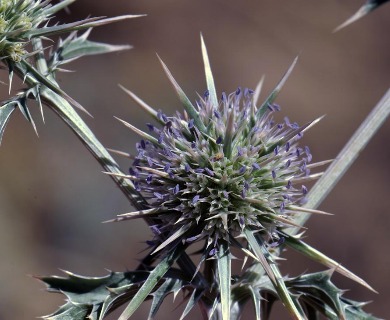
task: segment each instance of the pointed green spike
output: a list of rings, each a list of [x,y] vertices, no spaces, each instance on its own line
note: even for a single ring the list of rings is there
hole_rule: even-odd
[[[45,123],[45,119],[43,110],[43,106],[41,98],[39,91],[39,88],[36,89],[37,94],[36,95],[36,99],[38,103],[39,108],[43,123]]]
[[[164,123],[158,116],[158,112],[153,108],[146,103],[136,95],[132,92],[121,85],[119,83],[119,86],[134,102],[150,115],[157,121],[162,124],[164,124]]]
[[[26,96],[22,96],[24,97],[19,98],[18,102],[17,106],[18,104],[19,109],[23,115],[31,124],[37,136],[38,136],[37,128],[27,105],[27,100]]]
[[[298,56],[297,56],[284,75],[277,85],[261,106],[257,111],[256,117],[259,119],[265,112],[267,109],[269,104],[272,104],[275,100],[278,94],[281,90],[283,86],[292,72],[298,60]]]
[[[231,259],[228,242],[223,242],[219,248],[217,261],[219,278],[219,284],[220,296],[222,308],[222,320],[230,320],[231,298]]]
[[[173,233],[152,252],[152,254],[153,254],[159,251],[165,247],[169,244],[176,240],[188,231],[192,226],[189,222],[188,224],[184,225]]]
[[[156,145],[159,145],[158,139],[139,129],[127,122],[115,116],[113,117],[123,124],[128,128],[143,138],[151,142]]]
[[[182,89],[173,77],[171,73],[165,64],[157,54],[157,56],[166,74],[172,85],[184,107],[188,114],[189,114],[190,118],[194,119],[194,123],[197,128],[203,133],[206,133],[206,128],[200,117],[198,112],[191,102]]]
[[[257,85],[253,96],[253,102],[256,106],[257,105],[261,92],[263,85],[265,77],[264,75],[263,75]]]
[[[287,234],[288,233],[281,232],[281,235],[285,238],[286,244],[290,247],[312,259],[333,269],[337,272],[364,286],[373,292],[377,293],[378,292],[369,285],[369,284],[359,277],[351,272],[347,269],[338,263],[334,260],[328,257],[319,251],[315,249],[299,239]]]
[[[218,106],[218,100],[215,85],[209,60],[207,52],[207,48],[206,48],[202,34],[201,35],[201,43],[202,55],[204,64],[206,79],[209,96],[211,102],[215,107]]]

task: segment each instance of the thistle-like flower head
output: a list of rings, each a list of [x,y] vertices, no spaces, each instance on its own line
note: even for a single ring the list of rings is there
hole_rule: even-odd
[[[308,164],[311,160],[311,155],[308,147],[300,147],[298,141],[304,128],[292,123],[286,118],[284,123],[275,123],[272,114],[280,109],[278,105],[268,103],[263,108],[258,108],[254,100],[254,91],[248,89],[238,90],[228,95],[223,93],[220,101],[216,105],[208,91],[196,104],[197,120],[185,113],[168,116],[161,112],[157,114],[162,126],[148,125],[151,136],[140,141],[137,145],[138,154],[129,170],[135,185],[148,201],[150,208],[154,210],[161,222],[155,229],[165,233],[168,229],[176,238],[179,234],[182,241],[191,242],[202,239],[207,239],[207,250],[211,256],[218,248],[220,241],[230,242],[230,238],[239,235],[244,228],[259,231],[269,240],[280,228],[287,227],[297,213],[297,205],[304,200],[308,188],[301,184],[309,175]]]
[[[294,225],[294,217],[302,210],[299,205],[304,201],[308,190],[303,183],[316,176],[310,175],[310,162],[312,157],[308,147],[298,145],[304,131],[314,122],[301,126],[291,122],[286,117],[283,123],[274,122],[273,114],[280,110],[279,106],[273,103],[277,93],[291,70],[292,66],[270,97],[261,105],[257,105],[258,92],[240,88],[227,96],[224,92],[219,100],[217,98],[205,47],[203,46],[208,90],[194,105],[190,103],[164,64],[162,64],[187,110],[169,117],[161,111],[155,111],[149,107],[144,107],[157,119],[158,125],[148,123],[146,133],[127,124],[143,137],[136,147],[138,152],[129,171],[131,180],[147,201],[149,207],[147,214],[156,217],[156,223],[152,228],[158,239],[160,233],[168,235],[165,240],[156,247],[156,252],[178,241],[189,243],[206,240],[204,258],[213,256],[219,251],[221,243],[230,244],[237,244],[236,238],[246,232],[255,232],[271,247],[283,241],[279,231]],[[123,215],[120,219],[132,218],[145,215],[145,211]]]

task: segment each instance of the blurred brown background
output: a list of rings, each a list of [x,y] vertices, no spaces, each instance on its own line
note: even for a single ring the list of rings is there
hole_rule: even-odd
[[[148,120],[118,87],[119,83],[129,88],[153,106],[165,110],[167,114],[181,108],[156,58],[156,51],[168,65],[179,83],[192,99],[205,90],[200,47],[199,32],[204,35],[219,92],[235,90],[238,86],[254,88],[261,76],[266,74],[265,93],[272,89],[296,55],[300,55],[299,63],[278,99],[284,115],[301,124],[321,115],[328,115],[304,137],[316,160],[333,158],[390,86],[390,5],[385,5],[362,20],[335,34],[331,31],[358,9],[364,0],[329,0],[325,1],[295,0],[191,0],[121,0],[105,1],[79,0],[70,7],[72,15],[63,14],[62,21],[71,21],[89,16],[109,16],[144,13],[149,16],[99,28],[92,32],[92,39],[118,44],[132,43],[134,50],[83,59],[68,66],[77,74],[60,74],[59,79],[62,87],[93,114],[94,118],[82,116],[106,146],[131,152],[138,137],[119,124],[112,116],[118,116],[143,128]],[[31,319],[54,311],[62,302],[62,296],[44,293],[44,286],[28,275],[61,274],[59,268],[85,275],[105,275],[107,269],[121,271],[135,267],[150,233],[143,220],[116,224],[100,224],[116,214],[131,211],[130,206],[109,178],[101,173],[101,168],[73,134],[50,110],[45,109],[46,125],[40,120],[38,110],[33,108],[40,138],[18,112],[14,114],[6,130],[0,152],[0,319]],[[389,227],[390,128],[388,120],[320,208],[333,213],[333,217],[317,216],[310,219],[307,241],[367,280],[381,295],[376,295],[344,278],[334,277],[339,287],[353,289],[346,295],[361,301],[374,301],[365,308],[380,318],[389,317],[388,304],[390,285]],[[284,270],[292,275],[321,268],[288,252],[289,261]],[[169,298],[158,319],[172,319],[176,314]],[[135,319],[146,319],[147,304],[136,314]],[[1,99],[7,98],[7,87],[1,86]],[[125,169],[129,164],[126,160],[119,160]],[[243,319],[251,319],[249,309]],[[286,314],[278,319],[289,319]],[[3,71],[2,81],[7,81]]]

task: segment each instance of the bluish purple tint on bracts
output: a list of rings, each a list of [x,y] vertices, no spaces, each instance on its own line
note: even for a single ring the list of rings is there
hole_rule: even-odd
[[[280,215],[286,220],[294,213],[290,206],[298,204],[305,200],[308,190],[298,182],[310,173],[306,164],[313,160],[308,147],[297,147],[301,136],[298,124],[292,122],[286,117],[283,123],[276,124],[271,116],[281,108],[277,105],[271,103],[260,113],[254,103],[252,90],[239,88],[229,96],[223,93],[218,105],[212,103],[208,91],[197,102],[198,116],[207,131],[197,127],[197,122],[185,114],[178,113],[170,117],[158,110],[157,117],[164,123],[160,128],[148,123],[147,127],[156,140],[142,140],[136,145],[138,154],[129,171],[131,176],[135,176],[134,184],[148,202],[150,208],[158,209],[161,226],[151,228],[156,235],[163,229],[173,234],[183,227],[186,231],[183,235],[183,241],[192,242],[208,238],[208,247],[210,255],[214,255],[220,239],[228,240],[230,236],[234,236],[246,227],[267,233],[287,226],[279,220],[273,221],[272,215]],[[232,151],[225,155],[226,150]]]

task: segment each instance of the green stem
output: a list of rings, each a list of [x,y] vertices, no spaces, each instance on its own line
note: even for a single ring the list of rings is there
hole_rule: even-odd
[[[81,118],[75,111],[68,101],[58,95],[46,87],[42,86],[40,92],[42,99],[48,106],[60,116],[80,139],[87,148],[102,166],[106,172],[117,174],[123,174],[118,165],[108,152]],[[146,202],[143,198],[135,189],[133,184],[128,180],[117,176],[111,175],[111,177],[125,195],[138,210],[146,209]],[[38,51],[35,56],[36,66],[39,73],[47,78],[52,83],[57,86],[56,82],[52,76],[48,74],[48,66],[43,51],[43,47],[41,39],[35,37],[32,41],[34,51]],[[26,81],[31,87],[37,84],[34,78],[27,76]]]

